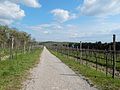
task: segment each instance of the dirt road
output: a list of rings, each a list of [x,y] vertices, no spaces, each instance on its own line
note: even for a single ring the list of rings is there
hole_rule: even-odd
[[[95,88],[91,87],[90,86],[87,82],[80,77],[75,74],[69,67],[64,64],[57,58],[53,55],[45,48],[44,49],[41,56],[40,61],[40,62],[37,67],[36,67],[30,72],[31,74],[29,78],[29,80],[25,81],[23,87],[23,89],[21,90],[96,90]]]

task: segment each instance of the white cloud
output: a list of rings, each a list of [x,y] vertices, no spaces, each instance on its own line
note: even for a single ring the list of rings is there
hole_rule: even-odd
[[[0,24],[7,25],[11,24],[12,23],[17,20],[22,19],[25,15],[25,14],[24,10],[21,9],[19,3],[20,5],[20,3],[30,7],[35,7],[33,8],[41,7],[41,6],[38,2],[37,0],[0,0]]]
[[[14,20],[4,19],[0,19],[0,24],[3,25],[9,25],[14,22],[12,21]]]
[[[51,23],[49,24],[42,24],[34,26],[28,27],[27,28],[32,30],[39,31],[50,30],[48,31],[52,30],[51,31],[57,30],[61,30],[63,27],[59,24]]]
[[[22,3],[30,7],[38,8],[42,6],[38,3],[38,0],[21,0]]]
[[[50,23],[42,24],[34,26],[28,27],[27,26],[26,31],[27,29],[33,31],[31,32],[36,32],[38,35],[37,37],[35,33],[35,35],[36,39],[39,35],[40,37],[39,39],[43,40],[43,39],[40,38],[44,38],[44,40],[56,40],[57,38],[57,40],[66,41],[72,41],[70,40],[77,41],[81,41],[79,40],[86,41],[95,41],[99,40],[106,41],[111,41],[112,39],[112,35],[113,33],[117,35],[118,36],[120,36],[119,33],[120,27],[120,23],[116,23],[108,22],[107,21],[103,23],[99,23],[93,22],[95,23],[90,23],[90,24],[86,26],[85,24],[72,24]]]
[[[85,38],[86,42],[88,40],[89,41],[94,39],[94,41],[97,40],[95,41],[100,40],[106,41],[108,38],[109,42],[112,38],[111,38],[113,34],[116,34],[118,37],[119,35],[120,30],[119,32],[120,28],[120,23],[104,22],[106,23],[94,23],[94,27],[92,24],[92,23],[88,25],[87,24],[87,28],[86,25],[78,25],[76,26],[76,30],[74,31],[70,30],[72,31],[70,32],[69,33],[70,36],[68,37],[75,39],[80,39],[78,40],[83,39],[84,40]]]
[[[7,1],[2,2],[4,3],[0,3],[0,24],[9,24],[13,22],[13,20],[15,20],[23,18],[25,15],[24,11],[21,9],[20,10],[20,6],[14,3]]]
[[[78,7],[78,8],[81,12],[81,14],[91,16],[102,16],[103,17],[111,15],[115,15],[120,14],[120,0],[84,0],[83,5]]]
[[[70,36],[72,38],[74,38],[79,37],[78,33],[71,33]]]
[[[55,9],[50,12],[55,16],[55,17],[58,22],[64,22],[74,18],[76,18],[76,14],[71,14],[69,11],[61,9]]]
[[[49,34],[49,32],[47,31],[43,31],[44,34]]]
[[[41,5],[38,1],[39,0],[0,0],[0,2],[8,1],[14,3],[19,4],[20,3],[30,7],[38,8],[42,6]]]

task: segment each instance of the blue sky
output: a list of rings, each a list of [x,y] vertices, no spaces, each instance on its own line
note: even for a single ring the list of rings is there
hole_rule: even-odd
[[[77,42],[81,41],[86,42],[93,42],[97,41],[110,42],[112,41],[112,35],[115,34],[117,35],[117,41],[119,41],[120,39],[120,0],[1,0],[0,3],[0,24],[7,25],[11,27],[15,27],[22,31],[24,31],[30,33],[36,40],[41,41],[73,41]]]

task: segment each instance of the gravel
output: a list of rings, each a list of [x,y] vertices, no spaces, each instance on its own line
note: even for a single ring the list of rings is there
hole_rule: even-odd
[[[41,55],[40,62],[37,66],[38,67],[33,68],[30,72],[30,76],[28,77],[28,81],[27,79],[23,84],[23,86],[22,90],[98,90],[95,88],[90,86],[82,77],[83,76],[79,76],[67,66],[63,63],[55,56],[53,55],[44,47],[44,49]]]

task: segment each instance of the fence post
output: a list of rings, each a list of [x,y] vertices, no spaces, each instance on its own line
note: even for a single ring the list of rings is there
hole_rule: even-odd
[[[77,62],[78,60],[78,45],[76,49],[77,53]]]
[[[115,76],[116,63],[116,37],[114,33],[113,38],[113,73],[112,78],[116,77]]]
[[[68,59],[68,45],[66,45],[66,53]]]
[[[98,60],[97,53],[99,52],[95,51],[94,52],[96,60],[96,70],[98,70]]]
[[[112,58],[113,58],[112,55],[112,48],[111,50],[112,45],[109,45],[110,57],[111,55],[110,59],[111,67],[112,65],[112,61],[113,63]]]
[[[70,48],[68,43],[68,56],[69,58],[69,54],[70,50],[69,52]]]
[[[10,43],[10,48],[9,46],[10,50],[10,59],[13,59],[13,51],[14,43],[14,39],[12,35],[10,38],[9,45]]]
[[[87,61],[89,58],[88,59],[89,55],[89,45],[86,53],[87,57],[86,58],[86,67],[88,65],[88,61]]]
[[[61,55],[63,55],[63,46],[61,44]]]
[[[82,64],[82,42],[80,40],[80,58]]]
[[[106,65],[106,77],[108,74],[108,58],[107,57],[108,53],[105,49],[105,53]]]

